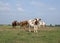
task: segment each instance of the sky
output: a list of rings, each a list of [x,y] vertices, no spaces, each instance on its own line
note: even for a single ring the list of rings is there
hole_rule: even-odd
[[[0,0],[0,24],[9,24],[13,23],[11,22],[15,20],[19,21],[28,20],[36,18],[41,18],[42,20],[43,21],[47,24],[60,24],[60,18],[59,20],[60,16],[60,0]]]

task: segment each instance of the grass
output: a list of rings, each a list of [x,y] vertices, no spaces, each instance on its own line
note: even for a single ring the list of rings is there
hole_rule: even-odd
[[[49,29],[51,29],[51,30],[38,30],[38,33],[30,32],[24,30],[19,30],[18,28],[17,30],[9,29],[9,28],[11,28],[11,26],[0,26],[0,28],[4,28],[4,29],[0,30],[0,43],[60,43],[60,27],[51,27]],[[6,29],[6,28],[8,28]],[[5,29],[6,29],[6,30]],[[8,29],[8,30],[7,30]]]

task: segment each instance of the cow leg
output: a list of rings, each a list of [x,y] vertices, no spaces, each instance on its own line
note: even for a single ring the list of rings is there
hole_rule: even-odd
[[[16,26],[13,26],[14,29],[16,29]]]
[[[31,32],[30,25],[29,27],[29,32]]]
[[[25,26],[23,26],[24,31],[25,30]]]
[[[21,30],[21,26],[19,26],[20,28]]]
[[[39,32],[37,31],[38,27],[39,26],[34,26],[34,32]]]

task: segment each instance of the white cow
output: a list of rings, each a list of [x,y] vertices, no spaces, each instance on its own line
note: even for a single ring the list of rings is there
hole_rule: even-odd
[[[39,29],[41,27],[45,27],[46,25],[46,23],[42,21],[39,21]]]
[[[37,32],[38,28],[38,24],[41,19],[37,18],[34,19],[32,20],[33,19],[29,20],[28,21],[29,25],[29,29],[30,33],[31,31],[30,27],[33,27],[34,28],[34,32]]]

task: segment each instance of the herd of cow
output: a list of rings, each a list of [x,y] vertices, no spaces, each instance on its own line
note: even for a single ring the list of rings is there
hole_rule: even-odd
[[[15,21],[12,22],[12,27],[15,28],[16,28],[16,26],[24,27],[24,28],[28,27],[29,28],[29,32],[31,32],[31,27],[33,27],[35,33],[36,31],[37,33],[38,28],[42,27],[41,26],[45,27],[46,25],[47,24],[40,19],[42,18],[34,18],[34,19],[22,21],[19,22]]]

